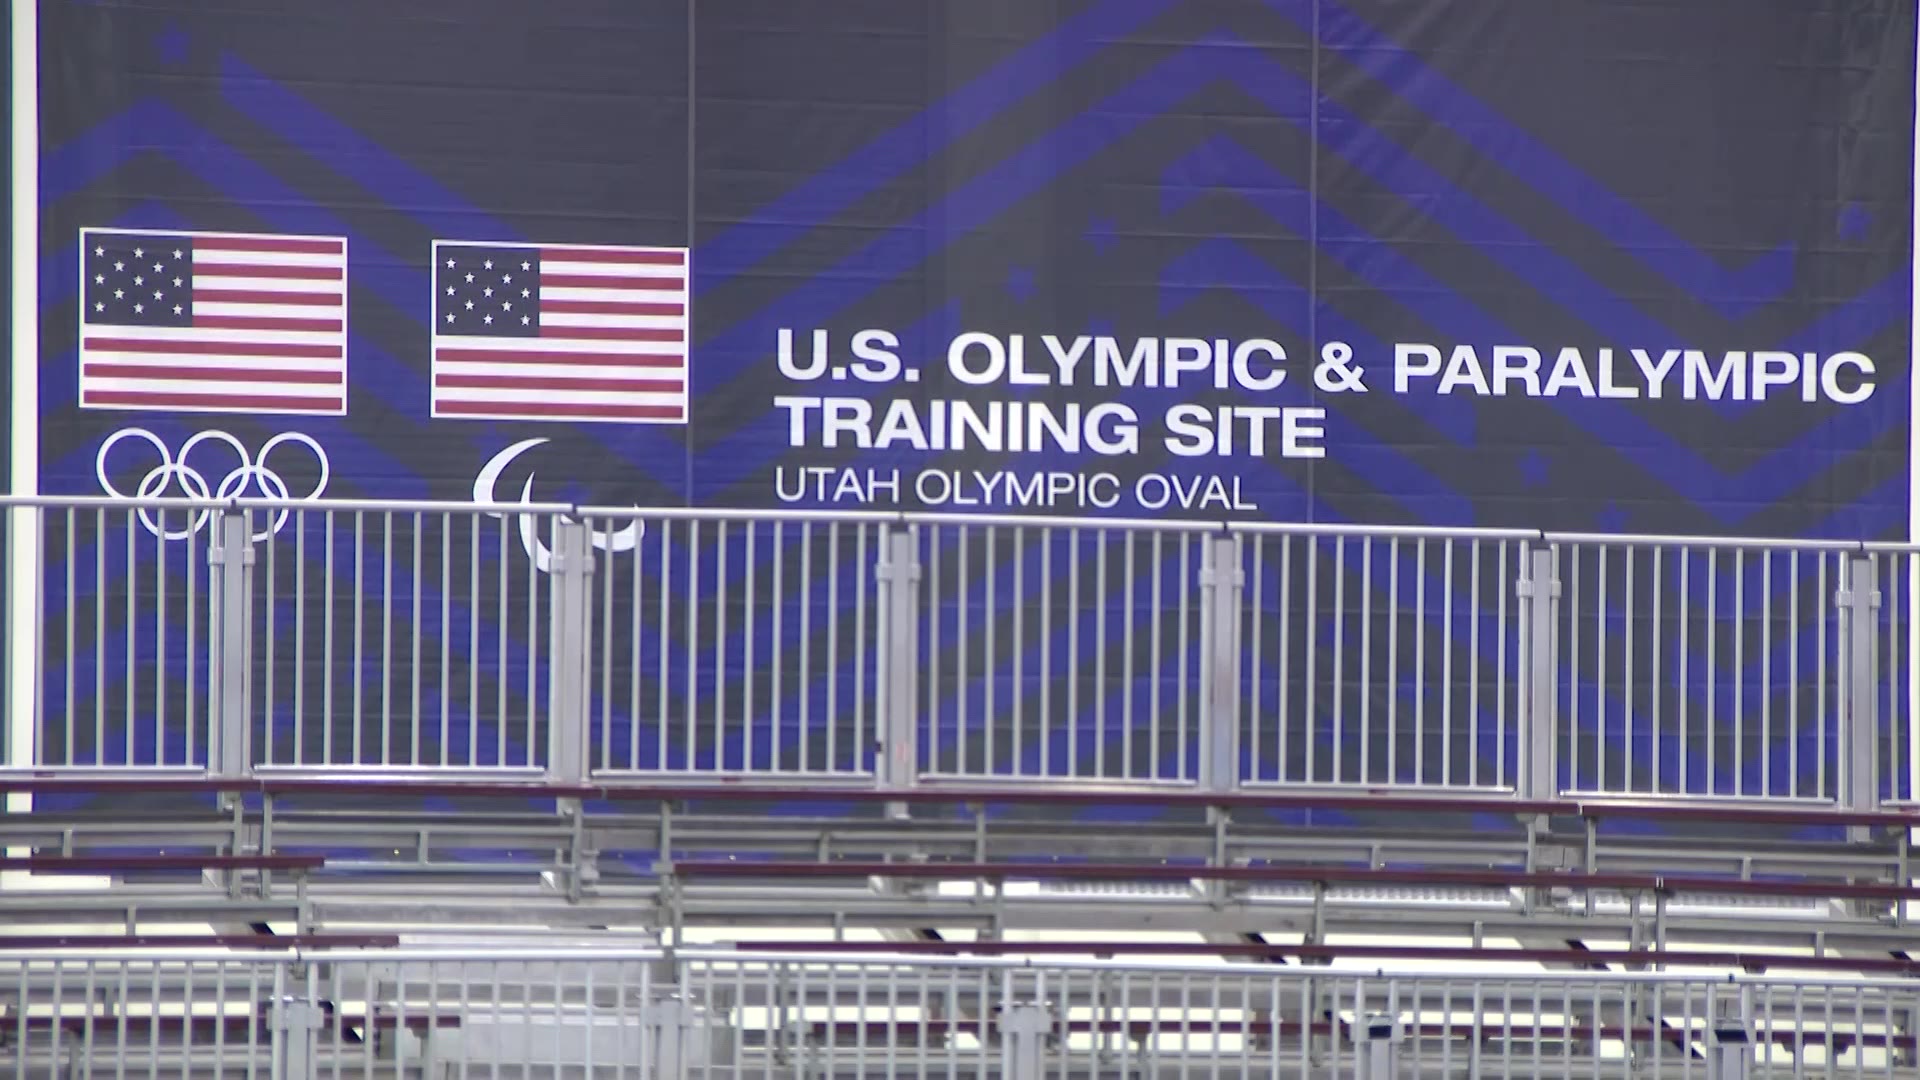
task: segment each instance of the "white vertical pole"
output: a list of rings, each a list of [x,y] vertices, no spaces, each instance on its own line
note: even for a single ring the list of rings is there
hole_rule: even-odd
[[[39,220],[37,211],[38,189],[37,3],[18,0],[10,5],[11,133],[11,317],[11,473],[8,491],[15,495],[37,493],[38,394],[37,389],[38,340],[37,297]],[[33,671],[35,648],[34,597],[39,586],[39,537],[30,510],[11,510],[14,533],[10,551],[7,623],[9,632],[8,683],[6,698],[9,749],[6,766],[20,768],[32,764],[35,746],[33,682],[20,676]],[[8,793],[6,810],[17,813],[31,808],[29,795]]]

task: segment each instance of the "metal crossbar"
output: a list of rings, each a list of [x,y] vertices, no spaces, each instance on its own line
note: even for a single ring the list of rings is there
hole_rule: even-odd
[[[1779,801],[1864,811],[1911,797],[1917,639],[1909,627],[1920,549],[1891,545],[1369,527],[386,502],[10,498],[10,611],[40,632],[15,648],[10,697],[31,715],[13,724],[5,763],[14,770],[176,772],[189,775],[434,775],[566,783],[626,779],[804,782],[900,792],[940,783],[1073,783],[1147,790],[1419,790],[1522,799],[1593,797]]]

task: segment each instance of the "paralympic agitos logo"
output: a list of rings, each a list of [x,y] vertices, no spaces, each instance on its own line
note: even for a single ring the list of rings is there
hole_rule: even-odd
[[[473,501],[483,506],[511,505],[516,502],[530,510],[512,514],[517,520],[517,530],[522,543],[537,570],[543,573],[550,572],[553,557],[550,545],[541,536],[537,521],[542,515],[530,509],[536,505],[532,494],[536,475],[530,469],[522,484],[518,500],[502,499],[497,492],[503,473],[520,457],[533,448],[549,442],[548,438],[538,437],[520,441],[505,448],[486,462],[477,475],[472,488]],[[634,550],[644,532],[643,523],[636,519],[617,529],[590,529],[590,542],[593,548],[611,553],[622,553]],[[488,516],[498,520],[509,516],[505,510],[487,510]],[[566,515],[546,517],[551,524],[572,519]]]

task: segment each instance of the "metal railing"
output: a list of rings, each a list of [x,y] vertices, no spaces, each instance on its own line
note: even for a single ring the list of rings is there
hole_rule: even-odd
[[[929,1077],[1028,1080],[1067,1076],[1293,1078],[1580,1078],[1915,1077],[1920,991],[1913,983],[1634,974],[1430,974],[1212,966],[758,955],[740,952],[458,950],[347,954],[14,954],[0,959],[0,1056],[20,1078],[114,1075],[270,1075],[281,1080],[327,1077]]]
[[[1196,786],[1211,790],[1317,787],[1789,800],[1862,809],[1911,796],[1917,640],[1909,628],[1920,550],[1903,545],[1572,535],[1511,531],[375,502],[10,499],[11,696],[13,768],[502,773],[567,780],[591,777],[794,778],[894,788],[946,780]]]

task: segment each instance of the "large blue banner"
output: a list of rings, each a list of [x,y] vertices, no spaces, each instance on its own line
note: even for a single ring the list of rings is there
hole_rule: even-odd
[[[1868,537],[1904,536],[1908,511],[1914,11],[1898,0],[1614,4],[1605,0],[1263,0],[922,0],[849,5],[841,0],[240,4],[44,2],[42,13],[41,472],[46,491],[570,500],[625,504],[964,510]]]

